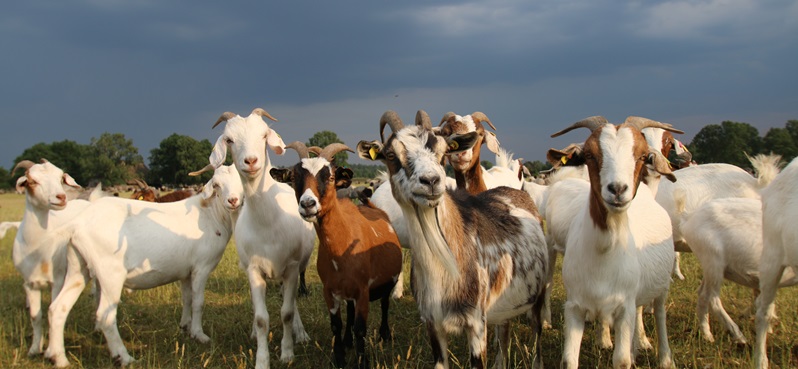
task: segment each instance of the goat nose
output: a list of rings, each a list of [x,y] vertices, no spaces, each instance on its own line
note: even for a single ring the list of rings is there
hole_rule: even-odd
[[[66,195],[64,194],[60,194],[56,195],[56,197],[59,201],[64,202],[66,201]]]
[[[429,176],[421,176],[419,179],[420,183],[426,186],[433,187],[437,185],[440,180],[440,177],[436,175],[433,175]]]
[[[230,198],[227,200],[230,205],[235,207],[238,202],[238,198]]]
[[[252,157],[248,157],[244,159],[244,163],[250,166],[254,165],[256,164],[258,160],[256,156],[255,158],[254,156]]]
[[[607,188],[609,192],[616,196],[622,194],[627,191],[628,187],[628,185],[619,183],[615,182],[617,183],[612,183],[608,184]]]
[[[316,200],[312,198],[308,199],[305,199],[300,201],[300,205],[305,208],[309,208],[315,206],[316,204]]]

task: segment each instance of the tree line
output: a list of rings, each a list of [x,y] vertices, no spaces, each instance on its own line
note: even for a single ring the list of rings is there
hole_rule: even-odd
[[[24,150],[14,161],[29,160],[37,162],[43,157],[66,171],[80,184],[92,186],[101,181],[104,186],[124,184],[133,179],[143,179],[152,186],[167,186],[175,187],[204,184],[213,175],[207,172],[198,177],[189,177],[187,168],[203,168],[212,149],[211,141],[204,139],[199,141],[191,137],[175,133],[162,140],[157,148],[151,149],[147,164],[131,140],[120,133],[104,133],[98,138],[91,138],[89,145],[67,140],[49,143],[38,143]],[[783,128],[770,128],[763,137],[755,127],[747,123],[728,121],[703,127],[687,146],[697,163],[728,163],[747,169],[751,165],[745,156],[766,153],[780,154],[786,162],[798,156],[798,120],[789,120]],[[334,157],[335,165],[351,167],[356,177],[372,178],[386,168],[380,165],[348,164],[348,154],[344,151]],[[307,140],[306,145],[323,147],[334,142],[342,142],[333,131],[319,131]],[[12,189],[20,172],[12,176],[9,170],[0,166],[0,189]],[[536,160],[523,163],[533,175],[551,167],[548,163]]]

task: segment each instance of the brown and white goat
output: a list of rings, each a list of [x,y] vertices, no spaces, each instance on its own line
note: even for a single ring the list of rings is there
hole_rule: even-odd
[[[343,181],[348,182],[353,178],[351,169],[331,166],[333,156],[340,151],[351,150],[346,145],[335,143],[325,147],[317,157],[309,158],[306,146],[298,141],[286,146],[293,148],[299,153],[300,162],[291,168],[285,169],[272,168],[270,174],[278,181],[292,184],[299,204],[299,213],[306,221],[313,222],[319,239],[317,270],[323,285],[323,295],[329,312],[334,339],[333,343],[335,366],[345,367],[345,347],[352,344],[352,325],[353,319],[358,366],[362,368],[369,366],[367,357],[364,353],[366,327],[370,301],[381,299],[382,318],[379,332],[382,339],[391,340],[391,333],[388,324],[389,297],[401,271],[402,255],[398,239],[385,213],[377,208],[369,205],[356,206],[347,198],[337,198],[336,193],[336,183]],[[340,310],[342,303],[347,305],[347,321],[343,341],[341,335],[342,322]]]
[[[176,190],[165,195],[159,196],[157,195],[155,190],[142,180],[137,179],[133,182],[140,188],[131,194],[130,198],[144,201],[161,203],[172,202],[183,200],[192,196],[196,193],[192,190]]]
[[[387,111],[380,120],[380,137],[386,123],[394,132],[384,141],[360,141],[357,151],[360,157],[384,162],[388,169],[394,197],[402,209],[409,230],[413,264],[414,291],[422,321],[427,325],[436,369],[448,368],[447,335],[466,331],[472,368],[482,368],[485,360],[488,324],[508,325],[511,318],[534,308],[538,318],[542,306],[548,265],[547,249],[540,217],[534,203],[525,192],[501,186],[473,196],[464,191],[446,191],[442,162],[444,155],[470,149],[477,140],[477,132],[443,138],[434,132],[427,114],[420,110],[416,117],[416,125],[405,127],[395,112]],[[537,337],[543,328],[536,318],[531,324],[536,344],[536,365],[541,366],[541,344]],[[494,366],[505,367],[507,347],[501,347]]]
[[[460,116],[452,112],[447,112],[440,121],[440,134],[445,137],[454,134],[464,134],[470,132],[477,132],[476,143],[468,150],[463,150],[447,156],[454,170],[454,174],[458,189],[464,189],[474,196],[490,188],[486,183],[483,173],[484,171],[480,163],[481,146],[484,142],[490,151],[499,153],[499,142],[493,133],[484,129],[482,122],[486,123],[495,131],[495,127],[485,114],[477,111],[469,115]]]

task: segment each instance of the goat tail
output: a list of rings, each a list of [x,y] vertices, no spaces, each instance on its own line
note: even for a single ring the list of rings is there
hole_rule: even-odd
[[[765,187],[777,176],[780,171],[782,164],[780,155],[770,153],[769,155],[763,154],[758,154],[752,157],[745,155],[751,163],[757,178],[757,186],[761,189]]]
[[[511,164],[513,160],[513,154],[509,152],[502,148],[500,148],[496,154],[496,166],[511,169]]]

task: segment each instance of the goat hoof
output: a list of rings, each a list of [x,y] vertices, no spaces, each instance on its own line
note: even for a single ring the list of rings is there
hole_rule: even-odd
[[[196,334],[192,334],[191,337],[193,338],[197,341],[203,344],[206,344],[211,342],[211,338],[202,332]]]
[[[390,329],[384,329],[386,330],[381,329],[380,332],[380,339],[386,342],[391,342],[392,340],[392,335]]]

